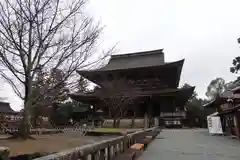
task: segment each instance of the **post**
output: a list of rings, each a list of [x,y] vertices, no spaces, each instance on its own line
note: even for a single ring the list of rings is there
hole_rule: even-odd
[[[154,117],[154,126],[157,127],[159,126],[159,122],[158,117]]]
[[[105,152],[104,156],[105,154],[104,158],[105,156],[104,160],[108,160],[109,158],[109,149],[107,148],[105,148]]]

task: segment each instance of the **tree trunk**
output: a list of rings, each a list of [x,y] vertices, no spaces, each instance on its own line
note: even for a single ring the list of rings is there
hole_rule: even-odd
[[[26,139],[30,138],[30,115],[28,110],[25,108],[28,108],[24,106],[23,117],[23,118],[18,130],[18,136],[21,138]]]
[[[31,115],[31,119],[30,120],[33,128],[36,128],[38,124],[38,118],[39,118],[37,109],[35,106],[32,110]]]
[[[24,103],[23,118],[19,127],[18,132],[16,135],[13,136],[18,137],[25,139],[34,139],[34,138],[30,136],[30,131],[31,119],[30,115],[31,115],[33,105],[32,102],[32,81],[29,67],[28,70],[26,74],[25,85],[25,96]]]
[[[113,122],[113,128],[117,128],[117,119],[118,118],[114,117]]]
[[[34,139],[34,138],[30,136],[30,127],[31,123],[30,110],[31,106],[32,108],[31,103],[31,101],[27,100],[25,100],[23,114],[23,118],[19,127],[18,130],[17,134],[16,134],[12,136],[18,138],[18,137],[26,140],[27,139]]]
[[[132,120],[130,121],[132,121],[131,124],[132,122],[131,128],[134,128],[135,126],[135,118],[136,117],[132,116]]]
[[[117,120],[117,124],[116,127],[119,128],[121,119],[123,118],[119,117]]]

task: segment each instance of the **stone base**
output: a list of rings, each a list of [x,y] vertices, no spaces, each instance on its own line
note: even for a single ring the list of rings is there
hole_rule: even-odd
[[[9,148],[5,147],[0,147],[0,159],[3,160],[7,160],[9,156],[10,152]]]

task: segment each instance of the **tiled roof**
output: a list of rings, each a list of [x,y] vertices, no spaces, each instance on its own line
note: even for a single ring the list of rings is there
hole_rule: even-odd
[[[115,70],[124,69],[137,68],[146,67],[163,65],[165,63],[164,60],[164,56],[163,49],[159,49],[161,50],[156,50],[140,52],[124,54],[116,55],[112,55],[110,60],[107,65],[97,70],[102,71]]]
[[[5,102],[0,102],[0,112],[5,113],[15,113],[15,111],[11,108],[9,103]]]

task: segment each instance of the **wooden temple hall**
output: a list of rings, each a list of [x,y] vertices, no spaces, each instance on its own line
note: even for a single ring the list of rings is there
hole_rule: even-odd
[[[106,120],[114,117],[114,115],[110,113],[108,103],[105,103],[107,98],[112,99],[122,97],[121,100],[130,99],[127,103],[121,103],[119,107],[124,108],[124,113],[120,112],[124,119],[144,119],[144,127],[159,126],[157,125],[166,126],[175,125],[182,126],[182,122],[186,118],[185,109],[185,105],[188,100],[194,91],[194,87],[179,89],[178,87],[184,60],[172,62],[165,62],[163,50],[157,50],[134,53],[117,55],[112,55],[107,65],[99,69],[93,70],[81,70],[77,72],[81,75],[99,86],[93,93],[74,93],[69,95],[74,100],[92,105],[97,109],[101,109],[104,111]],[[118,105],[116,101],[115,103],[111,103],[111,105]]]

